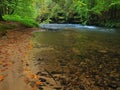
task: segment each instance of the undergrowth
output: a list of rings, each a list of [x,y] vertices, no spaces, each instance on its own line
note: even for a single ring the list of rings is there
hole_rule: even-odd
[[[39,23],[37,22],[33,19],[25,17],[23,18],[17,15],[5,15],[4,14],[3,19],[9,21],[14,21],[19,22],[25,26],[28,27],[39,27]]]

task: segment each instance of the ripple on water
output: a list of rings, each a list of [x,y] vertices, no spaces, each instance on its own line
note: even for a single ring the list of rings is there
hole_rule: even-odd
[[[55,30],[64,29],[78,29],[84,31],[89,31],[87,30],[92,31],[106,32],[115,32],[115,29],[111,28],[105,28],[94,26],[90,26],[78,24],[40,24],[40,27],[44,29],[50,29],[51,31],[51,29]]]

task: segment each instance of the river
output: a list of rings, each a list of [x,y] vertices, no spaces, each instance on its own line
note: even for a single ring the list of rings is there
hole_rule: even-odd
[[[64,90],[111,90],[116,89],[114,90],[120,89],[120,83],[119,85],[120,77],[120,33],[118,30],[109,28],[104,28],[93,26],[84,26],[76,24],[41,24],[41,28],[45,29],[43,32],[38,30],[37,32],[34,32],[34,36],[32,39],[34,42],[34,47],[36,51],[34,54],[36,60],[41,59],[44,64],[44,68],[45,68],[50,71],[51,74],[61,74],[65,76],[64,82],[65,84],[61,83],[66,89]],[[43,63],[39,65],[40,68]]]

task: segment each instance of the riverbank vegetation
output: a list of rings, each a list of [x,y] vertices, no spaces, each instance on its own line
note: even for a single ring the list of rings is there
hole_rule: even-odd
[[[37,27],[39,26],[37,22],[35,20],[37,14],[35,9],[34,2],[31,0],[0,0],[0,21],[10,21],[19,22],[27,27]]]
[[[84,24],[93,25],[101,26],[114,27],[120,27],[120,1],[118,0],[0,0],[0,21],[4,20],[11,21],[16,21],[21,23],[29,27],[34,27],[39,26],[37,22],[37,21],[41,23],[76,23],[86,25]]]
[[[70,23],[89,24],[102,26],[113,27],[119,27],[120,25],[120,1],[118,0],[47,0],[41,3],[41,9],[39,17],[39,21],[40,20],[44,22],[44,20],[55,23],[55,22],[60,23]],[[47,1],[48,1],[50,2],[48,3]]]

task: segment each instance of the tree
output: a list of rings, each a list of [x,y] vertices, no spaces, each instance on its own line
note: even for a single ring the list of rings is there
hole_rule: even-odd
[[[2,16],[6,14],[13,14],[18,2],[18,0],[0,0],[0,20],[3,20]]]
[[[8,15],[16,15],[14,14],[21,16],[22,17],[26,17],[35,18],[36,16],[36,11],[34,5],[33,0],[0,0],[0,20],[3,20],[2,16],[7,14]]]
[[[118,23],[119,21],[120,15],[119,17],[120,11],[120,1],[118,0],[0,0],[0,20],[3,20],[2,16],[7,15],[5,14],[12,15],[16,15],[22,18],[33,19],[35,19],[37,16],[37,20],[41,22],[48,22],[65,23],[63,22],[70,23],[76,23],[76,22],[81,24],[96,24],[100,25],[102,22],[102,25],[106,25],[107,22],[113,22]]]

